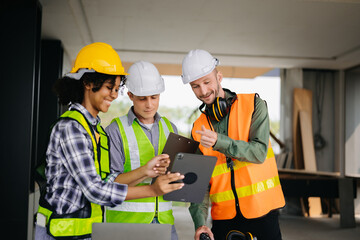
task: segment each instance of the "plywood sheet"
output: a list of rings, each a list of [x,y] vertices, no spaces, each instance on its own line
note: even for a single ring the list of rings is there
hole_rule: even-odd
[[[307,89],[299,88],[295,88],[293,94],[293,135],[292,133],[293,139],[293,153],[294,169],[304,169],[304,165],[302,147],[299,118],[299,111],[306,111],[309,115],[310,119],[312,119],[312,91]]]
[[[292,167],[293,159],[293,153],[291,152],[289,152],[286,159],[285,167],[286,169],[290,169]]]
[[[316,159],[315,154],[312,126],[312,122],[308,112],[304,111],[299,111],[300,129],[303,154],[304,166],[305,170],[313,171],[317,171]]]
[[[277,163],[277,167],[280,169],[284,168],[285,163],[286,159],[287,153],[280,153],[277,157],[276,161]]]
[[[316,161],[314,151],[312,133],[312,91],[307,89],[299,88],[295,88],[293,94],[293,153],[294,169],[303,169],[311,171],[316,171]],[[321,213],[321,202],[320,198],[308,198],[308,207],[309,208],[305,207],[303,199],[300,199],[302,205],[303,213],[307,212],[311,216],[319,216]],[[300,122],[302,118],[302,128]]]
[[[306,171],[317,171],[317,168],[315,152],[313,139],[312,122],[308,112],[304,111],[299,111],[300,128],[301,136],[302,148],[303,152],[304,166]],[[309,216],[314,217],[322,215],[321,199],[318,197],[308,197],[309,211]]]

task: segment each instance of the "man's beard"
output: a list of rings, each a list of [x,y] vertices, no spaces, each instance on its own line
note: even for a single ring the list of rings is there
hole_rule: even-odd
[[[217,97],[219,97],[220,87],[220,85],[217,81],[217,88],[216,90],[211,92],[212,93],[207,93],[206,95],[200,96],[199,100],[203,102],[205,102],[201,99],[205,96],[210,96],[212,94],[215,96],[212,102],[210,103],[206,103],[206,105],[210,105],[213,104]]]

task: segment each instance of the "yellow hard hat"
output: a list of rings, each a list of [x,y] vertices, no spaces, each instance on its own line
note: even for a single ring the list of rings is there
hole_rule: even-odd
[[[90,70],[92,69],[97,72],[112,75],[129,75],[124,70],[119,56],[115,50],[108,44],[100,42],[96,42],[86,46],[82,48],[78,54],[73,68],[70,73],[77,73],[79,69],[85,68]]]

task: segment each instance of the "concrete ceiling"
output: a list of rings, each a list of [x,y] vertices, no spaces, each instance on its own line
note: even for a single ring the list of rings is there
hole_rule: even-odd
[[[65,68],[69,69],[79,50],[86,44],[99,41],[109,43],[117,50],[123,62],[133,62],[139,60],[145,60],[158,64],[169,64],[173,66],[180,66],[182,59],[189,50],[198,48],[207,50],[220,59],[221,65],[233,67],[269,69],[274,68],[298,68],[346,69],[360,64],[360,0],[314,0],[216,0],[77,0],[42,0],[43,11],[42,32],[43,38],[62,40],[65,52]]]

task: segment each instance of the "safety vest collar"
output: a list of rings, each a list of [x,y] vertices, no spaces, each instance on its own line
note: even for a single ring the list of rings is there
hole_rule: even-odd
[[[75,103],[71,104],[68,111],[77,111],[81,113],[92,126],[96,126],[96,125],[100,124],[101,120],[99,116],[94,117],[82,104],[78,103]]]

